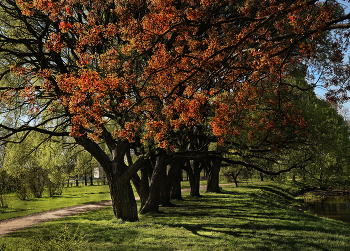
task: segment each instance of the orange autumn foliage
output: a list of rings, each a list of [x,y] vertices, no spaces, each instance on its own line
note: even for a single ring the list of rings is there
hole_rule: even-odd
[[[71,115],[71,135],[78,136],[86,132],[97,139],[104,125],[111,121],[117,121],[118,125],[113,134],[116,138],[125,138],[132,142],[137,136],[145,140],[152,138],[163,148],[173,147],[169,133],[201,123],[210,126],[212,133],[221,140],[239,135],[242,129],[250,130],[251,140],[257,131],[270,135],[276,140],[280,140],[279,127],[292,124],[296,127],[296,131],[302,130],[306,122],[288,101],[289,87],[282,82],[292,74],[292,69],[308,59],[317,58],[318,46],[323,31],[346,19],[339,18],[337,11],[339,6],[335,1],[330,4],[318,3],[314,1],[273,1],[269,0],[219,1],[131,0],[127,1],[99,0],[92,1],[72,0],[16,0],[24,15],[32,16],[37,12],[46,13],[58,29],[50,33],[45,43],[46,52],[54,54],[73,53],[77,57],[74,68],[66,72],[43,73],[51,69],[43,69],[35,74],[43,79],[42,88],[55,95],[57,100]],[[29,88],[23,98],[34,101],[36,93]],[[254,112],[254,117],[246,115]]]

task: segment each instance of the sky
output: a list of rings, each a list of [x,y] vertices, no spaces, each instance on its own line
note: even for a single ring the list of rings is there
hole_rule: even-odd
[[[344,4],[345,8],[345,12],[346,14],[350,12],[350,3],[347,1],[338,1],[342,4]],[[323,97],[324,97],[324,95],[326,91],[324,89],[316,87],[315,92],[318,96]],[[350,101],[349,101],[345,103],[344,102],[343,106],[350,111]],[[350,49],[349,47],[347,54],[349,54],[350,53]],[[345,57],[346,58],[348,58],[346,54]]]

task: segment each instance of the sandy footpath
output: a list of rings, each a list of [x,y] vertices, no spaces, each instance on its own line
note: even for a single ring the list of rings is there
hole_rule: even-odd
[[[102,208],[111,205],[111,201],[103,201],[95,203],[82,205],[74,206],[53,210],[33,214],[16,218],[9,219],[0,221],[0,236],[1,236],[14,231],[32,226],[37,224],[43,222],[49,221],[74,215],[80,213]],[[206,185],[200,186],[200,190],[206,190]],[[189,189],[182,189],[182,193],[191,190]],[[139,200],[139,196],[134,199]],[[229,184],[219,184],[222,185],[231,185]]]

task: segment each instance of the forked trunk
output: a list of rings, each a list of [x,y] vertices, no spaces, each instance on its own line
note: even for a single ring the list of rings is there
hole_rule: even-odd
[[[108,184],[109,182],[110,193],[112,201],[112,205],[115,217],[126,221],[138,221],[137,205],[135,199],[132,188],[130,182],[129,182],[125,185],[122,188],[118,187],[116,183],[112,181],[109,181],[108,177],[107,175]]]
[[[237,173],[232,175],[232,177],[237,188],[238,186],[238,176],[240,172],[241,171],[237,172]]]
[[[118,174],[114,173],[114,176],[111,172],[106,171],[107,180],[109,185],[111,198],[112,200],[112,205],[115,217],[127,221],[138,221],[138,214],[136,201],[130,181],[129,181],[123,186],[120,185],[115,177],[120,177],[127,167],[124,163],[119,163],[123,167],[116,168],[112,168],[116,171],[121,173]],[[118,163],[113,163],[116,165]]]
[[[124,173],[126,174],[129,167],[124,163],[124,158],[127,151],[129,151],[129,144],[126,142],[115,142],[110,133],[105,130],[103,132],[103,136],[111,152],[111,156],[108,156],[100,147],[100,146],[91,140],[85,135],[76,138],[76,142],[81,145],[97,159],[104,171],[109,185],[112,202],[112,205],[115,217],[127,221],[137,221],[138,217],[137,206],[132,188],[130,182],[132,176],[128,179],[122,179]],[[134,172],[138,172],[136,168]],[[132,175],[132,171],[128,174]]]

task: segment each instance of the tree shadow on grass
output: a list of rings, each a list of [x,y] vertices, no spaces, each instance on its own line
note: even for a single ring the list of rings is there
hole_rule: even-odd
[[[105,243],[110,243],[111,248],[105,250],[146,250],[170,250],[177,249],[182,244],[174,244],[179,246],[172,246],[168,244],[162,247],[155,243],[143,239],[158,240],[162,243],[179,243],[179,238],[184,242],[190,243],[187,238],[195,239],[194,243],[201,246],[203,250],[210,250],[209,245],[213,243],[219,243],[227,240],[231,243],[237,243],[237,246],[229,246],[228,250],[326,250],[344,250],[341,243],[334,247],[329,244],[335,245],[334,238],[350,235],[350,231],[346,223],[334,222],[311,215],[301,213],[295,210],[286,207],[284,203],[279,204],[274,202],[280,198],[291,198],[282,191],[277,191],[273,187],[255,186],[247,193],[230,192],[223,194],[207,194],[200,198],[188,198],[184,201],[178,201],[177,207],[167,207],[161,208],[162,212],[140,216],[140,222],[126,223],[113,219],[112,207],[107,207],[102,209],[47,223],[49,225],[39,226],[12,233],[8,236],[16,238],[34,238],[41,233],[47,240],[61,231],[65,224],[69,224],[69,232],[72,236],[79,228],[82,233],[88,233],[86,239],[92,248],[98,248]],[[166,231],[178,233],[173,235],[167,235]],[[252,249],[246,248],[246,244],[252,245]],[[264,192],[255,194],[256,189]],[[271,203],[270,207],[266,208],[266,203]],[[45,228],[50,230],[45,233]]]
[[[327,246],[327,241],[333,238],[334,230],[327,228],[322,228],[322,224],[313,225],[312,223],[320,223],[320,219],[316,217],[305,217],[308,218],[307,226],[300,224],[296,219],[292,220],[281,220],[277,223],[270,223],[270,221],[262,216],[253,218],[250,216],[247,218],[242,217],[235,220],[231,220],[218,223],[208,223],[211,221],[215,221],[215,215],[210,220],[194,223],[195,222],[188,223],[184,222],[180,223],[171,223],[161,222],[172,228],[183,228],[195,235],[201,238],[214,240],[215,239],[222,239],[224,235],[226,239],[230,239],[241,238],[247,242],[255,242],[256,247],[260,246],[263,248],[258,248],[253,250],[274,250],[274,248],[267,248],[272,246],[279,247],[283,247],[287,250],[337,250]],[[338,230],[337,234],[348,236],[350,231],[345,228]],[[323,236],[324,239],[320,240],[315,240],[315,236]],[[335,228],[339,227],[336,223]],[[303,247],[306,249],[301,249]]]

